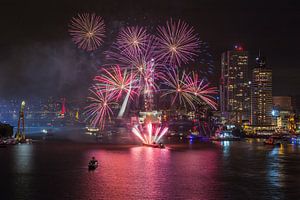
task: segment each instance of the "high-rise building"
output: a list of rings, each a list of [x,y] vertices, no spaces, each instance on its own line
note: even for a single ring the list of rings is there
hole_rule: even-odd
[[[244,50],[241,46],[236,45],[234,50],[230,50],[223,53],[221,59],[221,67],[220,100],[220,109],[223,117],[226,119],[227,123],[241,124],[243,120],[250,120],[250,90],[248,74],[248,52]]]
[[[252,104],[251,109],[251,121],[253,125],[258,126],[265,126],[272,125],[272,70],[266,67],[265,59],[259,56],[260,57],[256,58],[257,63],[257,67],[255,67],[252,71],[252,75],[251,94],[252,98],[251,103]]]

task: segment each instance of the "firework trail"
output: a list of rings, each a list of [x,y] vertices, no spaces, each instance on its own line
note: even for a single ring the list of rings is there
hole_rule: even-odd
[[[189,84],[186,81],[186,80],[188,76],[189,75],[184,72],[180,74],[177,68],[173,68],[166,70],[165,76],[162,76],[163,84],[167,86],[169,88],[164,90],[165,91],[162,97],[171,95],[173,96],[172,101],[172,105],[176,102],[178,102],[186,107],[187,107],[188,104],[191,108],[196,109],[195,104],[199,102],[199,100],[196,95],[190,92]]]
[[[95,50],[102,44],[104,36],[105,28],[104,20],[99,16],[97,16],[94,14],[85,13],[83,14],[79,14],[75,17],[73,17],[69,25],[69,32],[75,44],[80,48],[87,51],[91,51]]]
[[[97,127],[97,125],[100,129],[104,129],[106,119],[109,118],[110,120],[110,118],[113,113],[111,106],[118,104],[114,101],[115,97],[113,93],[104,92],[97,86],[95,85],[94,84],[90,90],[92,96],[88,97],[88,99],[90,103],[85,109],[85,110],[84,114],[88,117],[85,119],[90,121],[92,126]]]
[[[207,104],[214,109],[216,109],[217,105],[217,104],[213,95],[217,94],[217,88],[215,87],[210,87],[210,84],[205,82],[204,79],[200,80],[198,74],[197,74],[193,72],[191,76],[186,76],[186,82],[188,89],[189,87],[188,92],[200,98],[201,99]]]
[[[125,94],[129,93],[131,99],[133,95],[136,94],[135,90],[131,88],[137,88],[135,87],[136,79],[136,74],[128,71],[130,70],[124,69],[122,70],[119,65],[115,66],[108,69],[103,69],[103,74],[102,72],[100,76],[97,76],[93,79],[96,81],[99,88],[106,92],[111,93],[115,96],[116,100],[119,100],[122,96],[125,92]]]
[[[156,127],[158,128],[153,127],[152,123],[148,123],[146,126],[146,131],[143,128],[137,126],[137,125],[132,128],[132,132],[140,139],[142,143],[147,144],[159,143],[160,139],[167,133],[168,129],[168,127],[164,127],[162,130],[162,127]],[[146,134],[148,133],[148,135]],[[154,133],[156,134],[153,134]]]
[[[166,22],[166,26],[159,26],[157,30],[158,30],[158,44],[159,46],[158,51],[159,59],[163,60],[166,65],[173,66],[179,66],[183,63],[187,63],[195,57],[199,51],[200,42],[195,33],[193,27],[191,27],[186,23],[180,20],[176,22],[171,20]]]

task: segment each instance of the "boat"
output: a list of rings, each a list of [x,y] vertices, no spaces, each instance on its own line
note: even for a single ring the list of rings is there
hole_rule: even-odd
[[[6,140],[6,144],[11,145],[15,145],[19,142],[14,138],[9,138]]]
[[[93,158],[89,161],[88,165],[88,169],[91,170],[95,170],[98,166],[98,161],[94,158],[96,157],[91,157]]]
[[[90,161],[88,165],[88,169],[91,170],[95,170],[98,166],[98,162],[92,162]]]
[[[211,137],[210,140],[213,141],[240,141],[241,139],[240,137],[236,136],[233,135],[232,131],[223,131],[216,133],[216,135]]]
[[[271,145],[276,146],[281,144],[281,142],[277,140],[273,137],[269,137],[268,139],[264,141],[264,145]]]
[[[161,148],[161,149],[165,148],[165,145],[162,143],[158,143],[160,144],[155,143],[151,144],[143,143],[143,147],[144,146],[155,148]]]
[[[93,134],[93,133],[96,134],[98,133],[100,129],[96,127],[88,126],[84,128],[86,129],[86,131]]]

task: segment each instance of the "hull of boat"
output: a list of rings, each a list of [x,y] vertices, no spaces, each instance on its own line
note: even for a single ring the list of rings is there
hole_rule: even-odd
[[[157,144],[149,144],[143,143],[143,147],[144,146],[155,148],[159,148],[159,145]]]
[[[149,144],[143,143],[143,146],[155,148],[161,148],[161,149],[166,147],[162,144]]]

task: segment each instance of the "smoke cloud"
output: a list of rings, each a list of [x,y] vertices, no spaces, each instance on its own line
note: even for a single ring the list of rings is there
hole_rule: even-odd
[[[75,97],[80,98],[86,96],[93,77],[97,71],[97,67],[101,65],[100,58],[101,52],[88,53],[77,49],[71,41],[59,41],[61,42],[41,43],[35,43],[22,46],[14,46],[9,49],[8,57],[1,57],[0,66],[0,98],[10,98],[21,97],[25,98],[36,97],[56,97]]]

